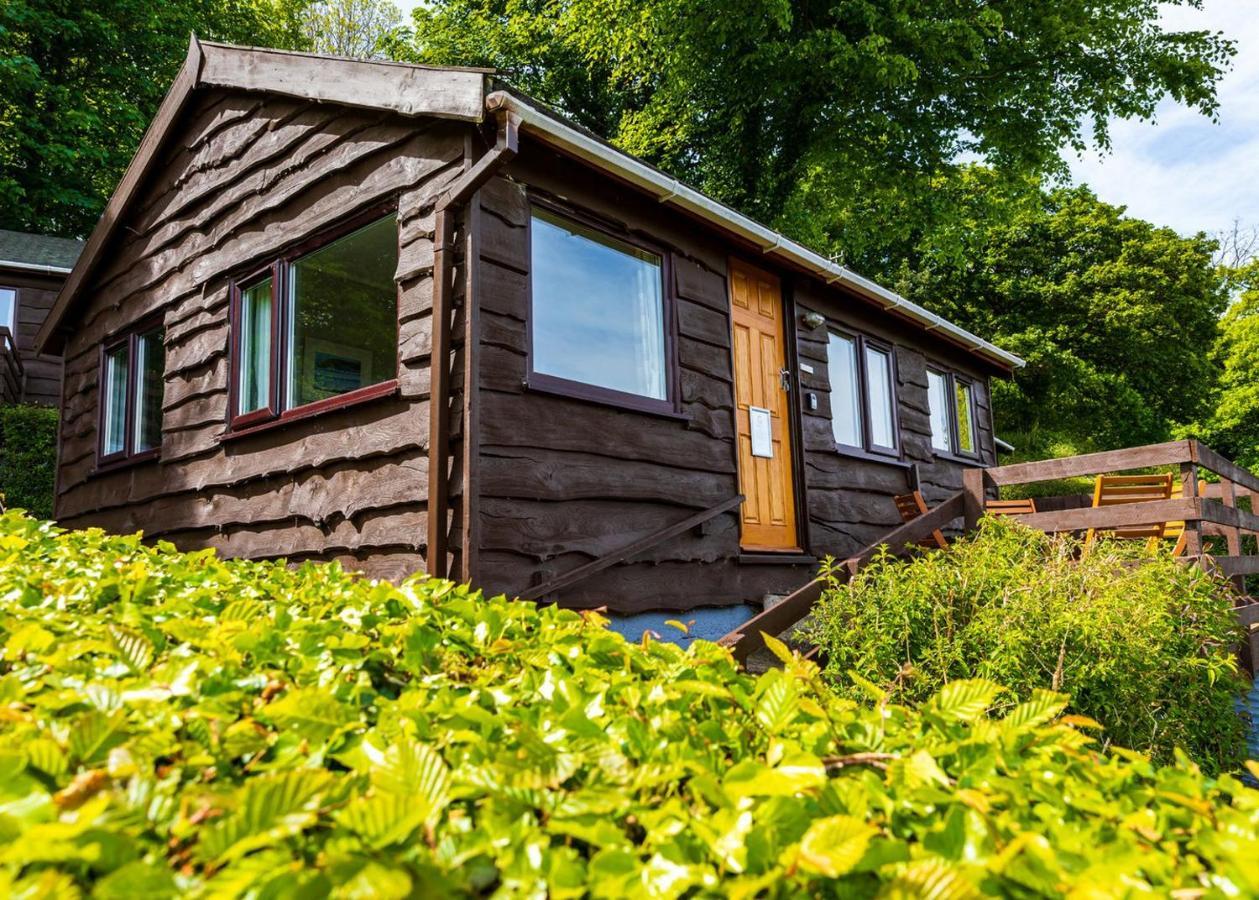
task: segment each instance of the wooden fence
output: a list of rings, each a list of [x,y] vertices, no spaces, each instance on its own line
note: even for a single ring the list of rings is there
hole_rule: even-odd
[[[1259,573],[1259,555],[1243,553],[1244,536],[1259,535],[1259,478],[1196,440],[1185,440],[1113,451],[966,471],[963,490],[838,566],[839,579],[849,579],[885,547],[893,553],[903,553],[939,528],[946,528],[960,519],[964,530],[975,528],[987,504],[1002,487],[1168,466],[1179,469],[1182,493],[1180,498],[1096,507],[1064,508],[1010,517],[1026,525],[1048,533],[1102,531],[1170,522],[1185,522],[1185,561],[1211,567],[1233,581],[1240,594],[1244,594],[1244,576]],[[824,584],[817,578],[721,639],[741,662],[764,645],[763,634],[779,635],[806,617],[821,595]],[[1204,552],[1204,538],[1223,537],[1225,553],[1213,556]],[[1200,490],[1200,478],[1209,471],[1220,479]],[[1249,497],[1250,510],[1237,505]]]

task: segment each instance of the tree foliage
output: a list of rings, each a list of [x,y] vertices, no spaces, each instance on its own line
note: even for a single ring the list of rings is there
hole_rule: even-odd
[[[1196,433],[1230,458],[1251,469],[1259,468],[1259,260],[1231,274],[1231,278],[1239,287],[1240,292],[1223,317],[1214,358],[1220,372],[1219,388],[1211,413],[1201,425],[1187,429],[1187,433]]]
[[[1067,698],[1043,690],[1018,703],[987,680],[954,680],[916,709],[901,705],[868,684],[861,704],[840,699],[822,682],[815,666],[786,653],[787,669],[749,677],[716,645],[629,644],[593,616],[483,596],[438,580],[378,585],[329,566],[228,562],[92,531],[61,533],[49,524],[10,514],[0,517],[0,888],[5,896],[220,897],[598,896],[613,897],[980,896],[1245,895],[1259,893],[1259,794],[1232,776],[1208,778],[1183,756],[1164,768],[1129,752],[1099,752],[1088,720],[1061,716]]]
[[[1233,652],[1240,630],[1225,581],[1174,560],[1167,549],[1132,566],[1133,553],[1146,549],[1116,542],[1097,545],[1082,554],[1078,540],[1049,536],[1000,519],[986,519],[976,534],[953,544],[949,550],[908,559],[883,556],[847,584],[832,581],[812,618],[812,638],[827,652],[830,672],[842,694],[860,695],[849,683],[849,671],[890,689],[900,702],[919,703],[955,679],[986,678],[1000,682],[1024,701],[1045,688],[1070,693],[1072,711],[1104,722],[1107,739],[1170,761],[1179,747],[1211,771],[1235,767],[1244,751],[1244,730],[1234,707],[1243,687]]]
[[[55,409],[21,405],[17,406],[0,406],[0,506],[12,509],[20,508],[37,517],[51,518],[53,510],[59,412]]]
[[[554,104],[589,127],[712,194],[876,275],[896,251],[951,214],[934,181],[953,172],[959,154],[978,154],[1006,178],[1063,171],[1061,149],[1108,144],[1108,119],[1149,115],[1165,95],[1210,114],[1216,109],[1214,86],[1233,52],[1232,44],[1216,33],[1164,31],[1155,0],[1107,0],[1086,4],[996,0],[967,4],[938,0],[909,4],[887,0],[737,0],[716,11],[702,0],[578,0],[560,4],[531,0],[442,0],[417,9],[410,55],[426,62],[495,65],[522,88]]]
[[[285,31],[292,25],[266,0],[6,0],[0,4],[0,208],[6,228],[81,237],[91,229],[137,147],[141,137],[184,58],[190,35],[253,44],[285,45],[293,36]]]
[[[391,0],[316,0],[304,5],[298,14],[306,49],[319,53],[358,58],[374,58],[382,55],[387,41],[402,22],[401,12]]]
[[[954,221],[956,233],[922,241],[900,284],[910,297],[1027,359],[1028,365],[1007,382],[993,384],[1001,428],[1031,435],[1041,431],[1081,438],[1099,449],[1167,440],[1176,424],[1195,421],[1207,412],[1218,370],[1211,360],[1220,315],[1227,305],[1227,285],[1213,265],[1214,241],[1203,234],[1188,238],[1124,214],[1124,209],[1102,202],[1085,187],[1040,191],[1034,201],[1006,199],[992,188],[990,172],[973,168],[958,193],[968,214]]]

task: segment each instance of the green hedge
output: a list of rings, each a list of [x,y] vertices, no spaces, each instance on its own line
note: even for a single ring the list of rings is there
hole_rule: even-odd
[[[1042,687],[1071,693],[1073,711],[1104,722],[1108,739],[1169,761],[1178,746],[1212,772],[1236,768],[1244,749],[1244,726],[1234,707],[1243,686],[1233,649],[1242,637],[1226,585],[1201,569],[1180,564],[1165,552],[1150,558],[1143,545],[1102,541],[1086,552],[1070,537],[1053,538],[1002,519],[986,519],[976,535],[954,543],[949,550],[902,559],[884,555],[848,585],[831,584],[813,618],[812,637],[827,650],[830,676],[841,693],[857,696],[847,676],[850,671],[890,689],[903,702],[923,701],[951,679],[981,677],[1007,685],[1019,699]]]
[[[53,526],[8,513],[0,527],[0,896],[119,897],[432,897],[437,896],[798,897],[1114,896],[1185,889],[1185,897],[1259,893],[1259,794],[1231,776],[1209,779],[1184,758],[1164,768],[1128,752],[1099,753],[1088,721],[1060,717],[1066,698],[1043,691],[1014,706],[988,681],[954,681],[918,708],[896,705],[869,684],[861,703],[842,700],[799,658],[756,679],[738,672],[728,652],[712,644],[627,643],[593,616],[495,599],[439,581],[413,580],[396,587],[352,577],[334,566],[228,563],[91,531],[60,533]]]
[[[5,507],[26,510],[36,517],[47,518],[52,517],[55,472],[58,410],[34,406],[0,406],[0,492]]]

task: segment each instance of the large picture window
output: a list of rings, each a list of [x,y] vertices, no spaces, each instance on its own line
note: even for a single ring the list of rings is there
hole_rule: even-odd
[[[933,448],[940,453],[979,458],[979,445],[974,383],[960,376],[934,369],[928,369],[928,395]]]
[[[156,325],[140,327],[116,337],[103,347],[100,371],[100,410],[98,464],[102,466],[154,457],[160,450],[165,355],[162,328]]]
[[[621,403],[642,409],[671,409],[670,336],[664,288],[664,255],[613,237],[544,209],[534,208],[531,223],[531,320],[530,385]]]
[[[895,368],[891,348],[864,337],[831,331],[828,337],[827,357],[831,392],[832,430],[837,447],[888,456],[896,456],[899,452],[895,382]]]
[[[397,290],[394,277],[398,262],[396,215],[390,214],[368,222],[356,221],[236,282],[233,289],[231,424],[238,428],[387,393],[397,385]]]

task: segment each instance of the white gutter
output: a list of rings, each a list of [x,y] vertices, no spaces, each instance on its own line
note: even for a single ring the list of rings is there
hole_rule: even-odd
[[[11,268],[37,272],[48,274],[55,274],[66,275],[73,270],[70,268],[28,263],[8,260],[0,260],[0,268]]]
[[[841,266],[649,166],[582,133],[509,93],[496,90],[485,99],[489,110],[505,108],[519,117],[522,128],[573,156],[614,172],[620,177],[656,196],[659,201],[678,207],[715,224],[757,245],[764,253],[779,256],[818,275],[829,284],[841,283],[889,310],[893,310],[925,326],[927,330],[937,330],[969,350],[1007,367],[1022,367],[1025,360],[1008,352],[879,285]]]
[[[994,441],[997,449],[1006,452],[1014,452],[1016,448],[1011,444],[998,437],[994,437]]]

